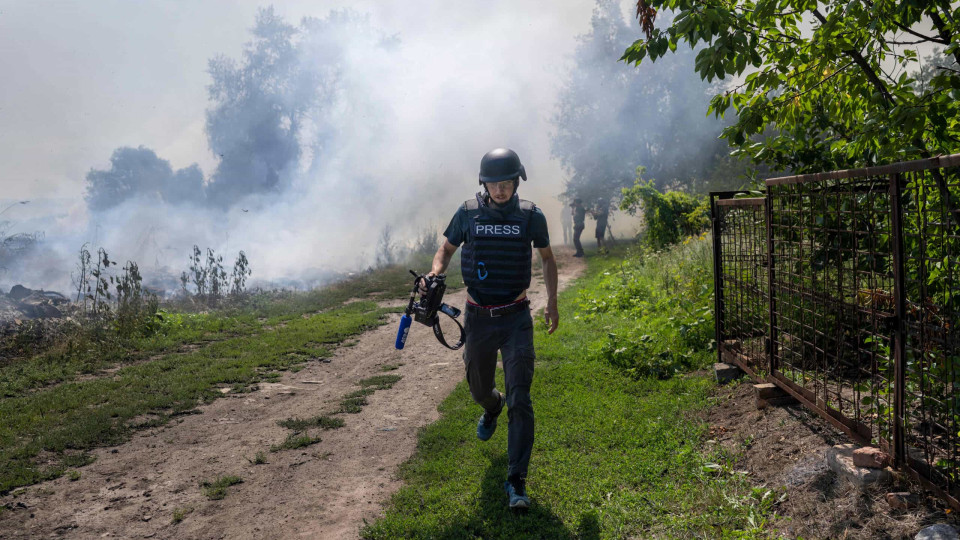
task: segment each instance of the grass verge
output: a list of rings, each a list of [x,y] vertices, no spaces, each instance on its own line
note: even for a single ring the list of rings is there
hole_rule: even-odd
[[[638,377],[600,354],[611,328],[632,325],[651,335],[674,330],[665,316],[630,320],[622,311],[608,310],[591,317],[578,317],[580,293],[595,294],[625,256],[622,252],[590,260],[587,275],[560,296],[561,327],[549,337],[541,321],[536,324],[537,364],[532,390],[537,419],[536,438],[527,486],[534,503],[527,513],[514,513],[508,510],[502,487],[506,474],[506,421],[488,443],[476,440],[473,429],[480,410],[472,401],[464,382],[440,405],[441,419],[421,432],[417,453],[400,468],[405,485],[394,496],[383,517],[361,529],[363,538],[765,538],[765,521],[773,511],[773,500],[724,466],[723,456],[706,455],[702,445],[704,428],[694,414],[708,405],[715,386],[708,376],[687,374],[666,378]],[[707,364],[713,356],[708,347],[692,351],[691,365]]]

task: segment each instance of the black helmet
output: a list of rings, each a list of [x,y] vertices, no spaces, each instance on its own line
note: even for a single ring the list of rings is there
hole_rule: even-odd
[[[519,157],[514,151],[504,148],[497,148],[485,154],[481,160],[479,178],[480,185],[487,182],[498,182],[511,179],[515,180],[519,177],[526,181],[527,178],[524,166],[522,165]]]

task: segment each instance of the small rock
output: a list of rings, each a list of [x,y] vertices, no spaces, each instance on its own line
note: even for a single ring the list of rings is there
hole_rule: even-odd
[[[950,525],[941,523],[927,527],[918,532],[914,539],[915,540],[956,540],[960,539],[956,530]]]
[[[886,500],[892,509],[903,510],[914,508],[919,505],[919,500],[918,496],[907,492],[892,492],[886,494]]]
[[[865,467],[879,469],[885,468],[890,463],[890,455],[876,447],[866,447],[856,449],[853,453],[853,462],[856,467]]]
[[[149,515],[145,515],[140,519],[145,522],[149,522],[152,518],[153,517]]]
[[[857,446],[852,444],[841,444],[827,450],[826,455],[827,465],[840,477],[849,481],[861,489],[865,489],[870,485],[890,482],[892,478],[892,473],[890,469],[874,469],[855,466],[853,462],[853,453]]]

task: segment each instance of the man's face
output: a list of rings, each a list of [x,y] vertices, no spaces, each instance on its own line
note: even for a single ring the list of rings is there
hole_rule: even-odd
[[[493,201],[498,204],[504,204],[508,202],[513,195],[514,189],[514,179],[497,182],[487,182],[485,185],[490,196]]]

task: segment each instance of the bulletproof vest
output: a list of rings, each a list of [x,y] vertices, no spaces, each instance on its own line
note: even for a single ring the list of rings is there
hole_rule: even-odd
[[[536,207],[534,203],[521,199],[512,211],[507,212],[482,205],[478,199],[465,201],[463,207],[468,217],[467,236],[461,250],[461,266],[464,283],[469,288],[474,289],[483,297],[502,297],[507,293],[517,294],[530,287],[531,273],[532,239],[529,229],[529,221]]]

